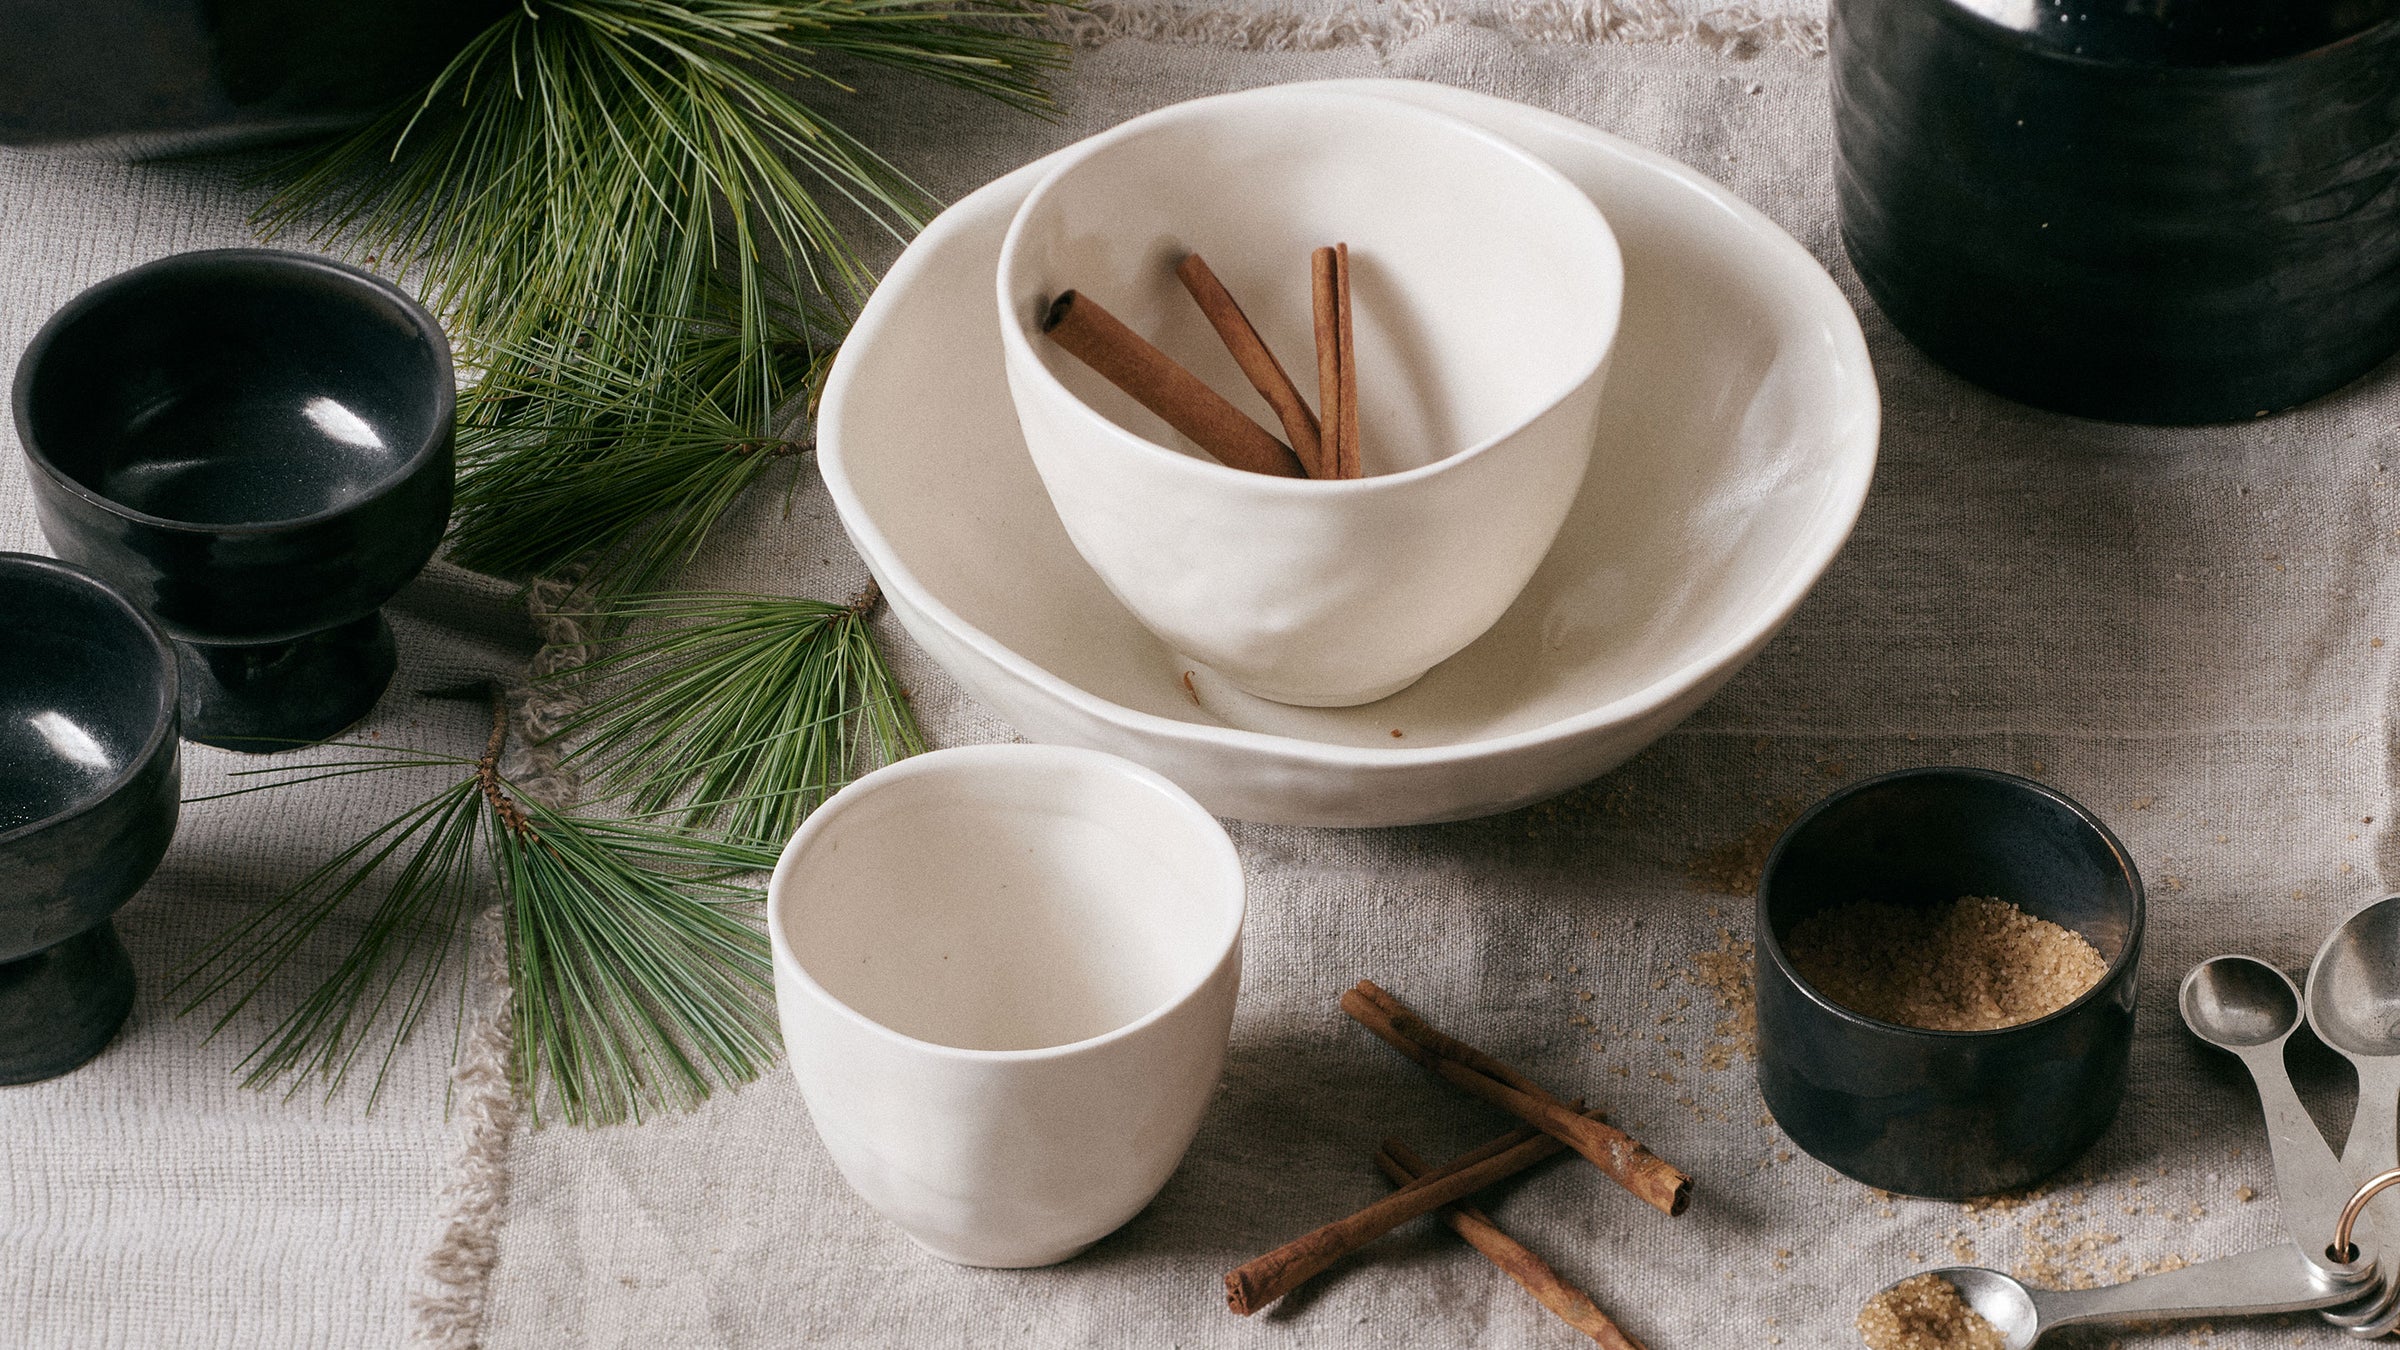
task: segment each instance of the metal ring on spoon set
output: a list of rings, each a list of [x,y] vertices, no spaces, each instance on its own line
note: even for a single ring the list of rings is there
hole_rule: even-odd
[[[2375,1340],[2400,1327],[2400,1286],[2379,1278],[2373,1297],[2352,1308],[2322,1314],[2355,1338]],[[2367,1205],[2382,1191],[2400,1183],[2400,1167],[2381,1172],[2363,1182],[2345,1204],[2337,1221],[2334,1237],[2325,1254],[2327,1259],[2339,1265],[2358,1261],[2359,1255],[2353,1239],[2354,1230]]]

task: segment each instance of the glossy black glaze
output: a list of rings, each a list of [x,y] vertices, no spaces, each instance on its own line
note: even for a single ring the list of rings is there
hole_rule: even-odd
[[[360,122],[431,78],[464,47],[470,36],[508,8],[507,0],[62,0],[0,0],[0,144],[60,146],[124,154],[185,152],[289,136]]]
[[[1903,1194],[1955,1199],[2019,1189],[2057,1170],[2085,1150],[2112,1121],[2126,1085],[2144,912],[2141,884],[2130,857],[2101,823],[2063,796],[2022,778],[1975,769],[1927,768],[1874,778],[1833,794],[1793,823],[1761,872],[1755,935],[1760,1089],[1781,1128],[1811,1155],[1858,1181]],[[2069,1007],[2031,1023],[1993,1032],[1934,1032],[1876,1021],[1834,1004],[1796,975],[1781,945],[1796,924],[1818,910],[1858,900],[1913,905],[1946,904],[1962,896],[1995,896],[2084,935],[2111,964],[2102,982]]]
[[[1896,326],[1937,360],[1977,383],[2036,406],[2108,420],[2185,424],[2242,419],[2302,402],[2345,384],[2400,348],[2400,0],[2151,0],[1833,0],[1830,40],[1841,233],[1862,281]]]
[[[132,963],[111,921],[105,921],[37,954],[0,966],[0,1086],[35,1082],[65,1074],[100,1054],[130,1012],[137,983]]]
[[[41,525],[53,548],[119,587],[190,651],[185,730],[190,739],[245,750],[285,749],[329,736],[367,712],[391,674],[390,634],[374,614],[428,560],[443,534],[451,502],[455,397],[448,342],[424,309],[386,281],[318,257],[245,248],[177,255],[107,279],[69,302],[38,333],[18,368],[13,399]]]
[[[176,673],[172,648],[147,617],[97,579],[57,560],[0,552],[0,1083],[26,1082],[63,1073],[98,1052],[130,1007],[133,971],[107,920],[147,880],[173,837],[181,798]]]

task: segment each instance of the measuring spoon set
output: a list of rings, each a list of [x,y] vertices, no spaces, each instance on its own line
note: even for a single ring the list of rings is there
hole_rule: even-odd
[[[2400,1233],[2400,1216],[2367,1212],[2374,1195],[2400,1182],[2400,895],[2374,903],[2352,915],[2328,937],[2309,969],[2305,994],[2278,968],[2250,956],[2224,955],[2202,962],[2187,975],[2178,994],[2183,1021],[2197,1038],[2241,1059],[2257,1087],[2267,1128],[2286,1241],[2261,1249],[2093,1290],[2040,1291],[1998,1271],[1967,1266],[1937,1270],[2000,1335],[2007,1350],[2026,1350],[2050,1330],[2070,1325],[2315,1311],[2356,1338],[2372,1339],[2400,1329],[2400,1241],[2385,1242],[2383,1228]],[[2289,1077],[2283,1052],[2303,1024],[2356,1068],[2359,1097],[2345,1144],[2338,1157],[2304,1107]]]

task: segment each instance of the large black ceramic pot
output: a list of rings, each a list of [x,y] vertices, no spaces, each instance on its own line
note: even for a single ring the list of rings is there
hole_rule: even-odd
[[[1862,281],[1896,326],[1935,359],[1991,390],[2040,407],[2114,421],[2183,424],[2242,419],[2292,406],[2346,384],[2400,347],[2400,0],[1832,0],[1830,42],[1841,232]]]
[[[174,638],[182,670],[184,735],[204,743],[253,752],[287,749],[333,735],[371,710],[395,670],[394,640],[379,608],[428,561],[445,530],[452,494],[455,393],[448,340],[424,309],[387,281],[318,257],[241,248],[176,255],[112,277],[71,300],[37,334],[19,365],[13,400],[39,520],[53,550],[118,587]]]
[[[145,882],[167,848],[177,824],[180,790],[176,665],[166,640],[140,611],[88,573],[50,559],[0,552],[0,1084],[24,1083],[62,1074],[98,1054],[125,1018],[133,1000],[134,971],[110,918]]]
[[[53,147],[117,155],[181,153],[316,132],[356,123],[423,85],[460,52],[472,34],[509,8],[508,0],[0,0],[0,144]]]

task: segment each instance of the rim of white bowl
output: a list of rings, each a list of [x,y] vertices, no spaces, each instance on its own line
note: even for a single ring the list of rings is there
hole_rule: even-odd
[[[1763,643],[1786,622],[1840,552],[1861,512],[1875,463],[1881,411],[1874,375],[1856,315],[1815,256],[1753,206],[1685,164],[1564,116],[1470,91],[1438,86],[1438,96],[1503,104],[1557,132],[1606,147],[1609,153],[1658,171],[1736,221],[1769,252],[1803,268],[1801,284],[1816,298],[1810,309],[1841,317],[1833,333],[1862,374],[1852,393],[1852,415],[1863,419],[1866,451],[1849,457],[1833,500],[1848,496],[1848,506],[1819,527],[1815,545],[1755,618],[1703,653],[1630,693],[1567,717],[1503,736],[1431,746],[1363,747],[1215,724],[1182,721],[1116,703],[1049,671],[965,619],[936,596],[901,559],[861,503],[843,460],[840,432],[853,368],[839,358],[829,376],[821,411],[819,468],[854,544],[891,590],[904,594],[940,628],[1024,682],[1081,713],[1145,738],[1231,750],[1320,767],[1377,770],[1473,761],[1631,721],[1680,697],[1748,648]],[[1004,195],[1020,180],[1036,181],[1050,162],[1046,157],[993,181],[937,217],[895,264],[854,324],[844,352],[864,350],[890,318],[883,292],[903,290],[945,236],[962,228],[961,208],[985,194]],[[1372,90],[1419,84],[1404,80],[1325,81],[1373,97]]]
[[[1611,225],[1593,200],[1552,165],[1515,142],[1463,118],[1421,105],[1340,88],[1337,81],[1259,87],[1169,105],[1082,140],[1040,161],[1043,176],[1019,204],[1002,243],[995,275],[997,308],[1003,343],[1031,363],[1035,378],[1066,400],[1076,413],[1130,453],[1172,462],[1171,470],[1239,482],[1266,494],[1365,494],[1400,491],[1468,463],[1518,433],[1585,387],[1612,357],[1621,325],[1625,281],[1622,251]],[[1413,468],[1354,479],[1291,478],[1238,469],[1211,458],[1183,454],[1106,416],[1065,386],[1038,353],[1012,303],[1010,282],[1025,220],[1055,191],[1065,174],[1113,148],[1161,127],[1192,122],[1229,103],[1337,104],[1364,107],[1438,127],[1484,145],[1547,182],[1575,214],[1587,216],[1611,293],[1591,358],[1513,421],[1463,448]]]
[[[917,1050],[986,1062],[1039,1060],[1088,1051],[1131,1036],[1189,1004],[1216,976],[1228,958],[1238,955],[1247,912],[1246,884],[1238,853],[1222,823],[1172,780],[1134,761],[1092,748],[1051,743],[1003,742],[932,750],[898,760],[848,784],[814,810],[786,844],[771,875],[765,905],[773,962],[839,1015],[877,1036]],[[1230,919],[1211,939],[1212,954],[1197,976],[1140,1016],[1096,1035],[1057,1045],[1008,1050],[973,1049],[911,1036],[867,1015],[824,987],[791,949],[783,917],[784,900],[800,858],[817,837],[861,801],[899,782],[1002,764],[1034,766],[1044,760],[1069,762],[1081,769],[1117,775],[1163,795],[1172,811],[1190,821],[1211,858],[1215,875],[1201,884],[1230,889]]]

